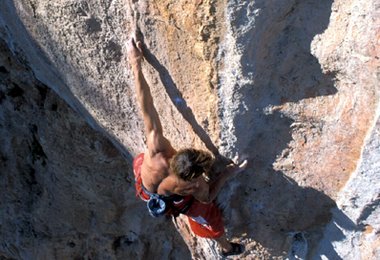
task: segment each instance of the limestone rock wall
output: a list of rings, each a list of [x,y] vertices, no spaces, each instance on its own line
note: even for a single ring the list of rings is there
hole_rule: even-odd
[[[195,238],[188,229],[186,219],[179,217],[177,231],[169,220],[149,218],[143,203],[134,198],[131,165],[132,157],[144,149],[143,127],[134,94],[133,79],[126,60],[124,44],[135,27],[139,28],[144,38],[146,60],[144,70],[164,126],[165,134],[177,148],[188,146],[213,149],[216,145],[224,155],[249,158],[249,168],[226,186],[217,200],[224,210],[228,237],[245,244],[247,249],[242,258],[317,258],[321,256],[360,259],[379,257],[378,247],[379,169],[378,165],[379,71],[379,4],[374,0],[270,1],[208,0],[150,1],[144,0],[86,1],[5,0],[0,2],[0,28],[1,184],[1,232],[0,255],[7,258],[26,259],[56,258],[127,259],[131,258],[148,259],[158,255],[162,258],[185,258],[218,259],[218,249],[213,241]]]

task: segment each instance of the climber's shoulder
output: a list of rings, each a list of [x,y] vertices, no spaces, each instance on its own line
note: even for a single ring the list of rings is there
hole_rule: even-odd
[[[176,152],[174,148],[172,146],[170,142],[162,133],[162,132],[155,131],[151,131],[147,136],[147,140],[146,145],[147,143],[148,151],[151,158],[156,157],[160,160],[161,159],[167,160],[171,158]]]
[[[149,151],[149,150],[145,152],[144,161],[142,165],[141,176],[144,185],[149,191],[153,192],[157,192],[158,188],[161,184],[169,175],[170,168],[170,164],[169,159],[175,154],[169,149],[164,152],[153,152]]]

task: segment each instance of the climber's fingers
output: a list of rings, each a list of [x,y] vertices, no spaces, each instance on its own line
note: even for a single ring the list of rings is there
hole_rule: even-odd
[[[142,51],[143,46],[141,41],[137,41],[136,46],[138,50],[139,50],[142,55],[143,55],[143,49]]]
[[[242,164],[246,161],[247,161],[248,157],[246,154],[242,154],[244,155],[237,155],[232,159],[232,163],[238,166]]]
[[[133,52],[140,51],[138,47],[137,48],[137,44],[141,43],[139,42],[136,44],[135,40],[132,36],[128,41],[127,47],[129,52]]]
[[[231,173],[233,177],[234,176],[244,171],[246,168],[248,164],[248,160],[247,159],[243,160],[236,164],[230,165],[231,168],[229,169],[231,170],[230,173]]]
[[[142,44],[139,40],[136,44],[134,37],[130,37],[127,44],[128,60],[129,58],[130,63],[135,63],[135,62],[139,63],[141,60],[143,56],[142,49]]]
[[[237,165],[239,169],[239,172],[244,170],[247,166],[248,165],[248,161],[249,160],[245,159],[244,160],[239,162]]]
[[[234,158],[235,162],[229,165],[228,168],[231,175],[231,176],[235,176],[240,173],[244,171],[247,167],[248,163],[248,160],[246,158],[242,158],[236,157]]]
[[[236,164],[238,164],[239,158],[239,156],[237,155],[231,160]]]

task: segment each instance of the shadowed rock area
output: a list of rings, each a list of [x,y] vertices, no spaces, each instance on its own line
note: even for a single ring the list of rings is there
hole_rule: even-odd
[[[209,0],[150,1],[144,0],[87,1],[3,0],[0,6],[0,259],[220,259],[215,242],[195,237],[190,231],[185,218],[178,218],[176,227],[170,219],[154,219],[149,216],[144,204],[134,196],[132,158],[145,148],[142,120],[136,103],[132,76],[125,54],[125,43],[134,28],[139,28],[143,36],[146,59],[143,68],[164,127],[164,133],[177,149],[189,146],[210,150],[218,149],[228,157],[240,156],[249,159],[248,169],[225,186],[217,200],[223,209],[228,237],[244,244],[247,250],[238,259],[379,259],[379,195],[380,191],[379,148],[379,41],[380,5],[374,0],[269,1]]]
[[[0,98],[1,107],[0,172],[1,220],[0,255],[6,259],[106,259],[110,258],[127,259],[138,257],[149,259],[155,254],[170,258],[173,250],[177,254],[189,254],[187,248],[173,227],[167,225],[164,220],[158,221],[153,225],[144,226],[139,223],[150,223],[150,217],[145,214],[145,207],[134,199],[133,179],[128,174],[130,165],[105,136],[94,130],[54,92],[35,78],[31,69],[16,58],[6,45],[4,41],[0,40]],[[152,244],[150,237],[151,231],[165,240],[164,244]]]

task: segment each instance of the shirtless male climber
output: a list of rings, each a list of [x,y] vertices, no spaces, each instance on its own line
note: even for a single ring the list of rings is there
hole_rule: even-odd
[[[224,233],[224,225],[221,212],[214,201],[223,184],[230,178],[244,169],[247,163],[246,161],[238,165],[234,163],[228,164],[215,180],[211,181],[208,176],[216,159],[205,151],[193,149],[184,149],[176,151],[171,144],[163,135],[163,131],[159,116],[154,106],[150,90],[141,69],[141,63],[143,58],[142,43],[131,37],[128,43],[128,59],[133,71],[134,76],[137,99],[141,109],[145,127],[147,150],[134,159],[133,165],[136,183],[136,193],[142,200],[146,201],[149,212],[153,216],[167,215],[176,216],[182,214],[187,215],[191,229],[197,236],[214,239],[222,249],[221,254],[224,256],[241,254],[244,250],[242,245],[228,241]]]

